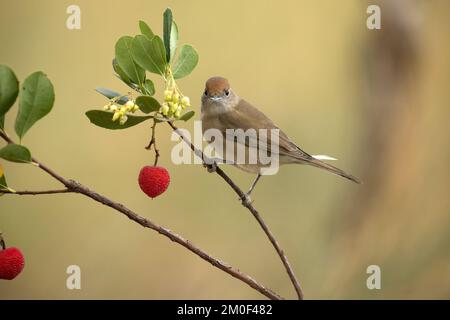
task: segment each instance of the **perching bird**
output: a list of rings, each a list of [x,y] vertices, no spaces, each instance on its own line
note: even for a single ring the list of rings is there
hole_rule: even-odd
[[[259,129],[266,129],[269,131],[273,129],[279,129],[269,118],[255,107],[243,99],[236,95],[230,87],[228,80],[222,77],[213,77],[207,80],[204,92],[202,96],[201,118],[202,120],[202,130],[207,142],[223,144],[223,152],[220,156],[225,162],[229,162],[230,157],[235,156],[240,143],[246,152],[245,161],[242,163],[236,163],[231,157],[231,164],[244,171],[257,174],[257,176],[246,195],[249,202],[249,196],[268,164],[262,164],[259,157],[256,162],[251,163],[248,156],[249,148],[255,148],[255,140],[261,140],[258,136],[252,140],[252,138],[240,141],[230,134],[230,129],[241,129],[245,131],[249,129],[255,129],[254,131],[259,132]],[[271,155],[279,156],[279,164],[308,164],[326,170],[360,184],[360,182],[357,178],[331,165],[320,160],[337,160],[327,156],[312,156],[302,150],[280,129],[278,132],[278,144],[271,139],[270,131],[267,135],[266,143],[260,143],[257,148],[263,148],[267,150],[273,150],[269,147],[276,144],[279,153]],[[205,135],[208,129],[215,129],[220,132],[225,139],[220,142],[216,141]],[[225,143],[232,142],[236,144],[232,150],[230,149],[234,154],[227,153]]]

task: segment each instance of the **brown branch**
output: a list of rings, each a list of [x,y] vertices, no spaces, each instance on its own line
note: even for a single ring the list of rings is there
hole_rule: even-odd
[[[69,193],[73,193],[74,191],[67,189],[58,189],[57,190],[53,190],[33,191],[18,191],[4,190],[0,190],[0,193],[8,194],[25,195],[37,195],[52,194]]]
[[[154,147],[155,155],[154,166],[156,166],[159,158],[160,156],[159,149],[157,149],[156,142],[156,138],[155,134],[156,128],[156,122],[157,121],[153,120],[152,131],[151,139],[149,143],[145,148],[148,150],[149,150],[153,147],[152,146]]]
[[[150,220],[141,216],[119,203],[115,202],[100,194],[73,180],[66,179],[55,172],[34,158],[32,160],[38,167],[60,182],[67,188],[67,192],[71,192],[81,194],[95,201],[114,209],[128,217],[131,220],[146,228],[151,229],[170,239],[170,240],[179,244],[195,254],[215,267],[238,279],[270,299],[277,300],[282,300],[283,298],[275,292],[259,283],[251,277],[243,273],[239,270],[215,258],[192,243],[188,240],[168,229],[154,223]],[[9,143],[14,143],[5,133],[0,130],[0,137]]]
[[[245,193],[239,188],[225,172],[216,165],[208,164],[204,160],[206,157],[203,152],[197,149],[190,140],[185,137],[171,121],[167,121],[171,127],[180,137],[185,142],[189,145],[191,149],[203,162],[203,163],[207,168],[209,172],[215,171],[219,176],[223,178],[228,185],[236,192],[242,201],[242,205],[250,211],[257,221],[272,244],[280,258],[295,289],[299,300],[303,300],[304,296],[299,282],[289,262],[287,257],[270,230],[262,218],[258,211],[254,208],[252,204],[247,201],[244,201],[246,197]]]

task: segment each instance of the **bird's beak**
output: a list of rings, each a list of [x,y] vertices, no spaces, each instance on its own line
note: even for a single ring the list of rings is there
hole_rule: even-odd
[[[211,100],[216,101],[222,100],[222,97],[220,96],[211,96],[210,98]]]

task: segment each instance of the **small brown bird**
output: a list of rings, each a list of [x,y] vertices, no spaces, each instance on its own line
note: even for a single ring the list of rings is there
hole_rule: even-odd
[[[229,129],[240,129],[244,130],[253,129],[258,132],[260,128],[269,130],[278,129],[278,142],[274,142],[271,138],[270,134],[267,134],[267,143],[263,148],[268,149],[269,144],[277,143],[278,150],[279,164],[308,164],[326,170],[360,184],[360,182],[357,178],[331,165],[320,160],[337,160],[327,156],[312,156],[302,150],[290,140],[288,136],[281,130],[264,114],[245,100],[236,95],[230,87],[228,80],[222,77],[213,77],[207,80],[204,92],[202,96],[201,116],[203,133],[208,142],[213,142],[205,136],[205,132],[209,129],[214,129],[219,130],[224,138],[223,143],[230,141],[234,142],[236,146],[232,151],[236,153],[239,143],[245,144],[246,156],[246,161],[243,163],[230,163],[244,171],[258,174],[246,195],[249,202],[249,196],[268,164],[262,164],[258,157],[257,162],[249,163],[248,158],[249,149],[256,147],[251,143],[249,139],[243,141],[236,140],[235,136],[230,136]],[[230,156],[227,152],[222,152],[221,157],[226,163]],[[224,144],[223,150],[227,150]],[[262,148],[259,144],[257,148]]]

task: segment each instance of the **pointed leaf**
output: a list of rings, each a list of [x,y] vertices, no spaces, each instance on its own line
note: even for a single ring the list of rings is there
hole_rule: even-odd
[[[148,39],[152,39],[154,35],[154,34],[149,26],[145,22],[141,20],[140,22],[139,20],[139,27],[142,34],[148,37]]]
[[[122,81],[128,85],[132,84],[132,82],[131,80],[125,73],[122,69],[117,62],[118,61],[114,58],[112,61],[113,68]]]
[[[164,44],[166,52],[166,61],[170,62],[171,54],[171,48],[170,44],[171,40],[171,30],[172,26],[173,18],[172,12],[170,8],[167,8],[164,13],[163,16],[163,34]]]
[[[148,71],[157,74],[164,75],[166,67],[166,55],[164,46],[160,37],[155,36],[150,40],[145,36],[141,35],[137,35],[132,42],[132,52],[133,58],[139,66]]]
[[[50,112],[53,106],[54,100],[55,98],[53,85],[44,73],[39,71],[32,74],[25,79],[19,98],[19,111],[16,118],[15,127],[15,131],[21,139],[25,134],[38,120],[42,118]]]
[[[134,62],[131,52],[131,45],[133,38],[129,36],[122,36],[117,42],[115,46],[115,57],[118,64],[120,68],[132,82],[140,86],[141,86],[144,81],[145,77],[145,70],[144,70]]]
[[[13,71],[8,67],[4,65],[0,65],[0,118],[5,115],[14,103],[17,97],[19,90],[18,81]]]
[[[172,62],[174,58],[176,52],[178,40],[179,39],[178,32],[178,28],[174,20],[172,23],[170,39],[170,60],[168,61]]]
[[[85,113],[88,118],[89,118],[90,122],[100,127],[113,130],[121,129],[125,129],[136,125],[142,122],[152,118],[152,116],[137,116],[127,115],[128,119],[122,126],[118,121],[114,122],[112,121],[113,113],[111,112],[96,110],[92,110]]]
[[[191,110],[192,111],[189,111],[183,114],[178,120],[188,121],[190,119],[195,115],[195,112]]]
[[[13,144],[9,144],[1,149],[0,150],[0,158],[13,162],[26,163],[28,163],[32,161],[30,151],[25,147],[21,145]]]
[[[146,79],[146,80],[143,86],[146,95],[153,96],[155,94],[155,90],[153,82],[149,79]]]
[[[159,110],[161,106],[157,100],[152,97],[146,96],[138,96],[135,103],[138,105],[141,111],[147,114],[155,111],[159,111]]]
[[[179,56],[173,68],[173,75],[175,79],[178,79],[186,76],[191,73],[196,66],[198,62],[198,55],[196,51],[192,46],[188,45],[183,45],[180,52]]]
[[[109,89],[101,87],[95,89],[96,91],[109,99],[112,99],[121,96],[121,94]],[[119,103],[117,104],[123,105],[129,100],[128,97],[124,96],[123,96],[115,102]]]

